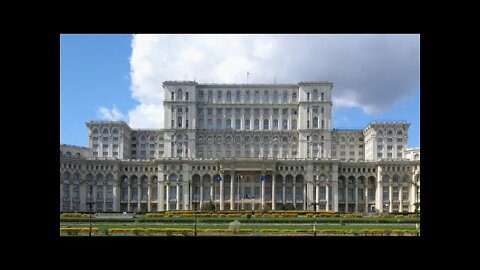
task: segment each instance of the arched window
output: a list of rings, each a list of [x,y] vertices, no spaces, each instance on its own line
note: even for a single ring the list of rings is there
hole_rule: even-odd
[[[240,130],[241,123],[240,119],[236,119],[235,124],[235,129]]]
[[[226,127],[227,129],[231,129],[231,119],[227,119],[226,122]]]
[[[318,100],[318,93],[317,89],[314,89],[312,93],[312,98],[314,101]]]
[[[227,91],[227,102],[231,102],[231,92],[229,91]]]
[[[292,129],[297,129],[297,120],[292,120]]]
[[[297,100],[297,94],[296,93],[292,93],[292,100],[295,101]]]
[[[179,89],[177,91],[177,100],[182,100],[182,91],[183,90]]]
[[[273,128],[274,130],[278,130],[278,121],[279,120],[275,119],[273,121]]]
[[[236,94],[236,102],[240,102],[241,98],[241,96],[240,91],[237,91]]]
[[[199,101],[203,101],[204,97],[204,95],[203,91],[199,91]]]
[[[67,157],[71,157],[72,155],[70,151],[67,151],[66,154]]]
[[[109,132],[107,128],[103,129],[103,134],[108,134]]]
[[[283,103],[287,103],[288,101],[288,96],[287,92],[284,92],[283,95]]]
[[[213,102],[213,95],[212,90],[209,90],[208,93],[208,102]]]
[[[219,102],[221,101],[222,97],[221,91],[219,89],[217,92],[217,96],[216,101]]]
[[[259,92],[257,89],[254,94],[255,95],[254,99],[255,98],[254,102],[257,103],[259,102]]]
[[[118,129],[116,128],[115,127],[112,131],[113,134],[118,134]]]
[[[419,159],[419,154],[418,153],[414,155],[414,159],[416,160]]]
[[[268,119],[264,119],[264,125],[263,129],[266,130],[270,129],[269,128],[269,120]]]
[[[143,134],[140,139],[142,140],[140,141],[145,141],[146,139],[146,138]]]
[[[276,91],[274,91],[273,99],[273,103],[274,101],[276,103],[278,100],[278,92]]]
[[[98,134],[98,129],[94,129],[93,132],[94,134]]]
[[[266,89],[264,92],[264,97],[263,102],[266,103],[267,103],[269,98],[268,93],[268,92]]]
[[[402,130],[398,130],[397,133],[397,135],[402,135],[403,134]]]
[[[80,158],[81,156],[81,154],[77,152],[75,155],[75,157]]]
[[[380,129],[377,131],[378,135],[383,135],[383,130]]]
[[[392,130],[388,130],[387,135],[392,135],[393,134]]]
[[[289,129],[288,128],[288,120],[284,119],[282,121],[282,128],[285,130]]]
[[[313,128],[318,128],[318,119],[319,118],[315,117],[313,119]]]
[[[247,119],[245,121],[245,129],[248,130],[250,129],[250,121],[251,120]]]
[[[255,119],[254,122],[254,128],[255,130],[259,130],[259,119]]]
[[[175,94],[172,90],[171,95],[171,100],[174,100]]]
[[[151,141],[155,141],[155,136],[151,135],[149,139]]]
[[[251,91],[247,90],[245,96],[245,102],[250,102],[250,92]]]

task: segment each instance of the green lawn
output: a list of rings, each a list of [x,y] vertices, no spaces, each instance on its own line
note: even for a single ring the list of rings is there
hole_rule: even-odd
[[[325,225],[324,224],[315,226],[317,230],[328,229],[353,230],[372,229],[383,229],[396,230],[401,229],[406,230],[415,230],[415,225],[410,224],[398,225],[367,224],[349,225]],[[117,228],[189,228],[193,229],[195,225],[179,225],[175,224],[161,225],[144,225],[134,224],[130,225],[110,224],[93,224],[92,227],[99,228],[100,230],[104,229]],[[289,224],[275,225],[271,224],[267,225],[260,225],[242,224],[239,229],[288,229],[292,230],[299,229],[313,229],[313,225],[303,225]],[[197,229],[228,229],[228,225],[217,225],[197,224]],[[79,227],[87,227],[90,225],[88,224],[79,224],[71,225],[72,228]],[[63,227],[66,225],[59,224]]]

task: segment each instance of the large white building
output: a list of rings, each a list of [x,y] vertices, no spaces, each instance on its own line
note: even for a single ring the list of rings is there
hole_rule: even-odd
[[[407,149],[409,123],[403,122],[372,122],[363,129],[355,130],[332,129],[332,82],[301,82],[297,84],[201,84],[191,81],[166,81],[164,85],[164,129],[132,129],[124,122],[87,121],[89,148],[60,145],[60,211],[88,211],[90,201],[94,211],[153,211],[197,209],[210,200],[221,210],[252,209],[269,209],[276,210],[285,208],[328,210],[343,212],[411,212],[419,210],[420,162],[420,148]]]

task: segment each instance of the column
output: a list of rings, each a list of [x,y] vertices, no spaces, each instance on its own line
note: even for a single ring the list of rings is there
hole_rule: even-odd
[[[296,183],[294,182],[292,190],[293,194],[292,192],[293,201],[293,205],[295,208],[296,210]]]
[[[365,204],[364,207],[365,205],[364,209],[365,207],[364,212],[367,213],[368,213],[368,205],[369,201],[368,196],[368,183],[365,187],[364,192],[364,200]]]
[[[303,189],[303,198],[304,198],[303,202],[303,206],[304,210],[308,210],[307,205],[307,186],[306,182],[304,182],[302,187]]]
[[[354,193],[355,207],[354,212],[357,213],[358,213],[358,187],[356,184],[354,188]]]
[[[85,198],[86,194],[86,190],[85,185],[84,183],[80,183],[79,187],[80,203],[80,207],[79,205],[80,211],[84,211],[88,210],[86,204],[86,200]],[[413,198],[415,198],[414,196]]]
[[[182,209],[180,207],[180,184],[177,180],[176,189],[176,209],[174,210],[178,210]]]
[[[275,210],[275,180],[276,180],[274,176],[272,176],[272,192],[271,190],[272,194],[272,208],[270,209]]]
[[[200,184],[200,204],[199,208],[202,209],[203,203],[203,179],[201,179]]]
[[[263,210],[265,206],[265,180],[263,181],[261,181],[261,209]]]
[[[284,206],[286,203],[286,182],[285,177],[282,182],[282,202]]]
[[[73,184],[71,181],[69,184],[69,189],[70,201],[70,205],[69,210],[72,211],[73,209]],[[80,193],[80,188],[79,191]]]
[[[377,168],[377,175],[376,194],[376,201],[375,199],[376,205],[376,209],[379,213],[383,213],[383,196],[382,177],[382,169],[379,165]]]
[[[194,210],[194,207],[193,203],[194,205],[193,195],[194,197],[193,192],[193,182],[192,180],[189,186],[189,200],[190,208],[186,210]]]
[[[131,186],[129,181],[128,185],[127,200],[127,211],[130,212],[131,210],[130,201],[131,203]]]
[[[233,171],[231,172],[230,185],[230,210],[234,210],[234,186],[235,172]]]
[[[157,199],[158,203],[157,208],[158,211],[165,211],[165,189],[163,180],[158,182],[158,188],[157,186],[158,192],[157,190],[158,195]]]
[[[399,212],[403,212],[403,186],[400,186],[399,189]]]
[[[223,211],[224,209],[224,176],[223,174],[219,175],[221,176],[220,187],[220,210]]]
[[[183,210],[189,210],[188,208],[191,203],[190,196],[190,191],[188,182],[184,181],[186,182],[182,182],[182,186],[183,186],[182,190],[183,200]]]
[[[120,190],[118,186],[118,182],[117,181],[113,181],[113,211],[115,212],[120,211],[120,194]]]
[[[348,198],[349,200],[348,195],[348,185],[347,183],[348,179],[346,179],[345,185],[344,188],[345,186],[344,192],[345,196],[344,194],[345,198],[345,213],[348,213],[348,200],[349,202]]]
[[[107,190],[107,185],[108,184],[104,183],[103,188],[103,210],[104,212],[108,211],[106,210],[106,206]]]
[[[307,181],[307,209],[313,209],[313,205],[312,204],[314,201],[313,195],[313,191],[314,185],[313,187],[313,182],[309,181]]]
[[[332,181],[333,185],[332,188],[333,202],[332,209],[333,211],[338,212],[338,165],[336,164],[334,165],[332,165]]]
[[[393,192],[393,188],[392,183],[389,187],[389,212],[393,212],[393,198],[392,194]]]
[[[316,207],[317,207],[316,209],[314,205],[314,210],[317,209],[318,209],[319,197],[319,187],[318,182],[316,185],[315,183],[315,187],[316,193],[315,199]]]
[[[64,210],[63,209],[63,196],[64,198],[63,191],[63,183],[61,180],[60,185],[60,211]]]
[[[139,184],[137,188],[137,211],[139,211],[140,213],[141,209],[141,182],[139,178]]]
[[[148,180],[148,184],[147,197],[147,211],[150,212],[151,212],[151,182],[152,181]]]
[[[170,193],[170,183],[167,183],[166,186],[166,211],[169,211],[170,209],[170,195],[169,197]]]
[[[215,186],[215,181],[212,179],[210,183],[210,199],[213,204],[215,200],[215,190],[214,192]]]
[[[96,196],[97,192],[97,188],[96,181],[94,185],[92,182],[93,189],[92,200],[94,203],[91,207],[93,208],[90,208],[94,211],[97,211],[97,198]],[[90,210],[88,205],[86,205],[88,211],[89,210]],[[87,192],[89,191],[87,188]],[[88,199],[88,196],[87,197]]]
[[[330,192],[329,190],[330,188],[328,184],[328,182],[325,187],[326,189],[326,211],[330,211],[329,202],[330,204],[330,197],[329,199]]]

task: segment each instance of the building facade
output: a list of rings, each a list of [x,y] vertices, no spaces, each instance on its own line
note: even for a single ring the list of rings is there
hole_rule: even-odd
[[[371,122],[363,129],[332,129],[332,82],[301,82],[297,84],[200,84],[190,81],[166,81],[164,85],[164,129],[132,129],[123,121],[87,121],[89,148],[60,145],[60,211],[88,211],[91,202],[93,211],[142,211],[189,210],[200,209],[205,202],[213,202],[219,210],[258,209],[278,210],[285,207],[309,210],[327,210],[352,213],[391,212],[411,212],[419,210],[420,163],[420,148],[407,149],[409,123],[404,122]]]

